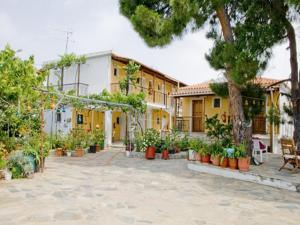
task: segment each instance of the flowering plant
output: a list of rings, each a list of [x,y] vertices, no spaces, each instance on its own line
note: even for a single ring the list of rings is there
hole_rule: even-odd
[[[142,150],[145,151],[146,148],[151,146],[156,147],[156,146],[159,142],[160,141],[160,137],[159,132],[152,128],[146,130],[144,135],[143,137],[143,141],[142,146],[143,146]]]

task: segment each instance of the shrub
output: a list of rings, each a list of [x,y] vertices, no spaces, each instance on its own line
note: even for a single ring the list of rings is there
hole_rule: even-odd
[[[34,169],[28,158],[26,157],[25,156],[22,151],[18,150],[19,151],[12,152],[10,156],[8,158],[7,167],[12,173],[12,178],[14,179],[26,177],[30,176],[34,171]]]
[[[179,147],[181,151],[187,151],[189,147],[189,139],[187,135],[185,135],[182,139],[178,140],[178,147]]]

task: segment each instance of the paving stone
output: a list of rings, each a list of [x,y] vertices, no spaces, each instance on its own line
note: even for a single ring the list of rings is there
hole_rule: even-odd
[[[82,217],[78,214],[80,213],[65,211],[61,211],[63,212],[59,212],[55,213],[54,218],[56,220],[78,220]]]

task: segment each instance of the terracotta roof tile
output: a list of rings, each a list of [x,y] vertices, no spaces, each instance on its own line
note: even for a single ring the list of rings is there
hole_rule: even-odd
[[[201,95],[209,95],[214,94],[208,85],[214,81],[212,80],[204,82],[179,88],[177,91],[177,92],[172,93],[173,96],[182,96]],[[281,80],[269,78],[257,77],[254,81],[254,83],[258,83],[262,85],[263,87],[267,87],[280,81]]]

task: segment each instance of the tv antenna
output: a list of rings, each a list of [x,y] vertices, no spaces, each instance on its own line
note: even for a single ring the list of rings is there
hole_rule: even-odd
[[[69,30],[66,30],[54,29],[59,32],[65,33],[66,37],[65,52],[66,55],[68,52],[68,50],[69,42],[73,42],[74,43],[75,41],[70,39],[73,34],[73,31]]]

